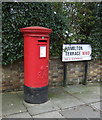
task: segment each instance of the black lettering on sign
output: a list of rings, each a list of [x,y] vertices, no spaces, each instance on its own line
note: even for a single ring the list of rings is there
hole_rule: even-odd
[[[67,46],[69,47],[65,47],[65,49],[66,51],[71,50],[83,50],[83,47],[81,46]]]
[[[76,56],[80,55],[80,51],[76,52],[66,52],[65,55],[68,56],[72,56],[76,55]]]

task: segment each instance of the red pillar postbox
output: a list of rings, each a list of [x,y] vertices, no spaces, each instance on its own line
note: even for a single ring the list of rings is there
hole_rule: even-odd
[[[19,30],[23,33],[24,39],[24,100],[29,103],[38,104],[46,102],[48,98],[48,72],[49,64],[48,66],[49,60],[49,35],[52,31],[52,30],[47,28],[36,26],[31,27],[22,28]]]

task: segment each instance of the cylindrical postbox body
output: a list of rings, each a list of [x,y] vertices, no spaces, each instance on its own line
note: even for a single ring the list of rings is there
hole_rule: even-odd
[[[35,27],[31,27],[21,28],[20,31],[23,32],[24,40],[24,100],[29,103],[38,104],[46,102],[48,98],[48,79],[49,57],[49,34],[53,31],[50,29],[42,27],[34,26]]]

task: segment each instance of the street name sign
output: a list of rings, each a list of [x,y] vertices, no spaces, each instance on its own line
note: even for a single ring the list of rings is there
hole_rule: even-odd
[[[80,61],[87,60],[91,60],[91,57],[92,49],[90,44],[63,44],[62,56],[62,60],[63,62],[72,61]]]

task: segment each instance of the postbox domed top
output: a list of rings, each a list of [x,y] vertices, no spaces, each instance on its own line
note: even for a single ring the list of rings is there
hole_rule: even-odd
[[[34,26],[30,26],[32,27],[28,27],[22,28],[21,27],[20,32],[27,33],[41,33],[50,34],[52,31],[52,29],[44,28],[46,27]]]

